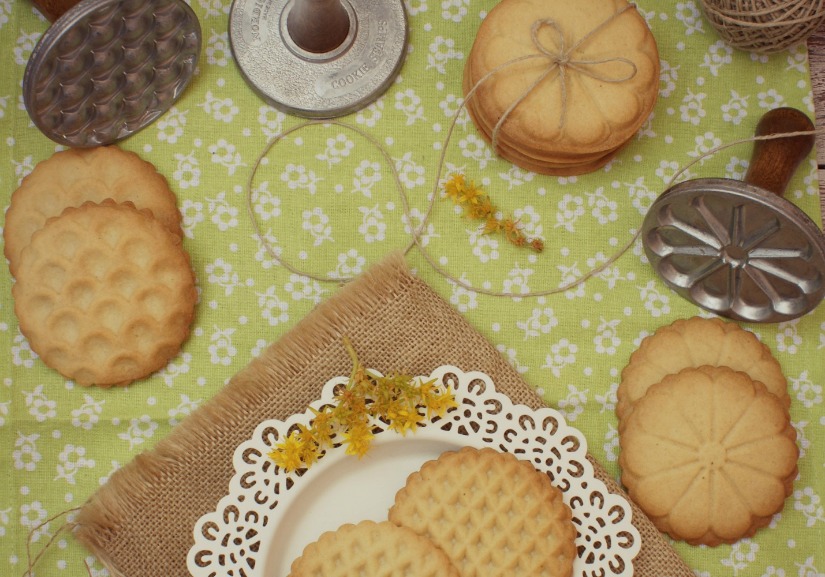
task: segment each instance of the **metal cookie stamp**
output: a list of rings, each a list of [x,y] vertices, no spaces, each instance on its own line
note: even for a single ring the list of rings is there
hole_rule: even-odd
[[[288,113],[311,118],[330,118],[344,115],[364,107],[374,101],[391,85],[401,66],[406,49],[408,31],[406,15],[402,0],[234,0],[230,14],[229,29],[230,43],[237,63],[245,79],[267,102]]]
[[[34,124],[48,137],[61,144],[74,147],[89,147],[109,144],[131,135],[156,119],[173,105],[190,82],[198,61],[201,44],[201,31],[197,16],[183,0],[82,0],[56,19],[39,40],[28,62],[23,79],[24,104]]]
[[[703,308],[725,317],[747,322],[781,322],[799,317],[814,309],[825,296],[825,236],[813,220],[799,208],[782,196],[797,167],[813,148],[814,135],[804,135],[756,142],[745,181],[715,178],[686,181],[668,189],[653,203],[644,220],[642,238],[648,259],[661,279],[679,294]],[[766,113],[757,125],[756,136],[813,131],[814,125],[804,113],[790,108],[780,108]]]

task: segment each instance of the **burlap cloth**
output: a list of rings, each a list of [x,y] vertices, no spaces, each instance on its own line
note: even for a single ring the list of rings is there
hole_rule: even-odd
[[[250,437],[257,424],[269,418],[285,418],[304,409],[320,395],[321,385],[334,376],[349,374],[352,362],[342,345],[342,336],[348,335],[365,365],[383,371],[408,371],[414,374],[427,374],[442,364],[452,364],[464,370],[479,370],[491,376],[500,391],[509,395],[515,402],[538,408],[542,401],[492,345],[431,288],[410,273],[401,255],[391,255],[317,308],[240,373],[212,399],[191,415],[151,451],[137,457],[111,477],[80,510],[74,535],[117,577],[187,577],[186,558],[193,541],[192,530],[200,516],[215,509],[233,474],[232,455],[237,445]],[[643,537],[642,549],[635,562],[635,574],[643,577],[694,576],[688,567],[646,517],[634,505],[634,523]],[[594,460],[596,473],[612,492],[621,493],[621,489]]]

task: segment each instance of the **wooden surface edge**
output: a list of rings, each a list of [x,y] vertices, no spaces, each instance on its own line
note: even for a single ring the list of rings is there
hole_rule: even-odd
[[[815,109],[815,123],[818,129],[825,129],[825,28],[821,27],[807,40],[808,47],[814,105]],[[820,205],[821,213],[825,222],[825,133],[818,133],[816,140],[817,161],[819,168]]]

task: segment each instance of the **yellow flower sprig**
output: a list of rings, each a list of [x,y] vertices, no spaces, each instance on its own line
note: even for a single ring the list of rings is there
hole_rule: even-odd
[[[366,369],[359,361],[350,342],[346,338],[344,343],[353,363],[353,369],[348,382],[334,393],[333,402],[318,409],[310,408],[313,416],[308,425],[297,425],[288,436],[274,446],[268,454],[275,464],[288,472],[310,467],[323,453],[325,449],[338,443],[344,444],[346,454],[362,457],[367,453],[374,438],[373,428],[376,420],[381,420],[388,424],[389,428],[403,435],[410,431],[414,432],[426,419],[444,415],[448,410],[457,406],[454,394],[449,387],[441,389],[434,380],[422,381],[403,374],[379,375]]]
[[[545,246],[540,238],[529,239],[524,233],[518,222],[509,217],[499,218],[499,210],[492,202],[487,194],[471,180],[467,181],[463,174],[454,174],[444,183],[445,197],[451,199],[453,203],[462,207],[465,216],[474,220],[484,221],[484,234],[498,233],[503,234],[508,241],[518,247],[528,246],[537,252],[541,252]]]

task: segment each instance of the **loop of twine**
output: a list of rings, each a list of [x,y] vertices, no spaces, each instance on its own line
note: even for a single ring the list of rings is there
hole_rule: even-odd
[[[440,274],[452,282],[474,292],[491,296],[516,298],[535,297],[561,293],[574,288],[602,272],[625,254],[635,243],[641,235],[641,226],[636,230],[628,241],[606,261],[567,283],[557,288],[517,294],[493,291],[475,287],[451,275],[436,262],[422,244],[420,240],[421,232],[427,224],[429,214],[434,204],[435,193],[430,201],[428,210],[417,230],[412,227],[412,222],[408,219],[413,237],[404,252],[405,255],[413,246],[417,247],[429,264]],[[379,148],[386,158],[391,161],[388,153],[373,139],[363,131],[342,123],[334,122],[309,121],[296,126],[273,139],[262,153],[248,181],[248,200],[247,207],[257,235],[264,246],[274,260],[285,268],[296,274],[324,282],[347,283],[355,277],[341,278],[323,277],[305,272],[298,269],[281,259],[260,232],[260,227],[254,215],[254,209],[251,199],[251,184],[260,161],[276,143],[289,134],[311,125],[320,124],[332,124],[353,129]],[[761,141],[825,134],[825,128],[809,131],[799,131],[756,136],[734,140],[710,149],[679,169],[666,183],[665,191],[693,166],[723,150],[739,145]],[[32,556],[32,545],[34,534],[48,523],[81,510],[80,506],[56,514],[44,520],[31,529],[27,537],[26,545],[27,567],[21,577],[33,577],[35,566],[54,544],[61,533],[75,529],[79,524],[74,521],[68,520],[60,526],[36,555]],[[410,212],[406,194],[393,164],[390,162],[399,189],[399,193],[406,216],[410,220]],[[440,178],[445,153],[443,149],[438,170]],[[92,575],[91,568],[84,558],[84,564],[88,575]],[[448,138],[455,124],[455,119],[448,133]],[[436,192],[440,181],[439,177],[436,181]]]
[[[566,108],[565,70],[569,68],[603,82],[621,82],[629,80],[636,74],[635,64],[626,58],[595,60],[573,60],[569,55],[601,29],[634,5],[630,4],[617,12],[582,38],[567,50],[564,46],[564,37],[557,23],[551,19],[537,20],[531,28],[531,37],[540,54],[527,55],[504,63],[486,73],[471,89],[456,111],[441,147],[434,185],[426,210],[417,229],[413,225],[409,199],[391,156],[377,140],[359,128],[334,120],[310,120],[297,125],[275,136],[258,155],[247,181],[247,211],[255,233],[266,251],[275,262],[294,274],[322,282],[348,283],[355,277],[335,277],[318,275],[299,269],[278,255],[263,233],[255,213],[252,190],[254,179],[264,159],[275,145],[294,132],[316,125],[332,125],[354,131],[379,150],[386,163],[390,166],[405,216],[411,231],[411,239],[402,251],[406,255],[415,246],[435,271],[451,282],[472,292],[497,297],[526,298],[553,295],[573,289],[601,273],[617,261],[636,243],[642,232],[641,227],[634,231],[629,240],[604,262],[568,282],[553,288],[523,293],[498,292],[474,286],[452,275],[436,261],[425,247],[421,239],[434,207],[441,184],[447,148],[462,111],[481,85],[496,74],[513,65],[528,59],[547,58],[551,63],[547,70],[507,110],[493,132],[493,148],[496,149],[496,136],[506,116],[519,105],[539,83],[558,66],[562,93],[562,108],[560,128],[563,124]],[[743,144],[776,139],[825,134],[825,128],[811,131],[800,131],[748,137],[722,144],[707,151],[679,169],[665,184],[665,191],[693,166],[723,150]],[[26,540],[27,567],[21,577],[32,577],[36,565],[64,531],[71,531],[79,525],[69,519],[60,526],[36,555],[32,556],[33,535],[48,523],[81,510],[77,507],[53,515],[31,529]],[[610,62],[626,62],[632,67],[632,72],[626,77],[613,78],[600,75],[587,67]],[[538,33],[543,26],[548,26],[556,32],[560,40],[560,49],[555,52],[544,47],[538,39]],[[818,8],[825,14],[825,0],[819,0]],[[93,571],[84,558],[85,571],[91,576]]]
[[[253,226],[254,231],[262,245],[273,261],[282,266],[292,273],[321,282],[335,282],[341,284],[351,281],[355,277],[336,277],[316,275],[296,267],[278,255],[263,233],[259,222],[255,215],[252,188],[254,179],[264,159],[275,145],[291,134],[295,132],[310,126],[329,125],[351,130],[361,136],[377,149],[391,169],[395,185],[398,191],[405,217],[407,218],[413,236],[402,252],[406,255],[416,244],[420,233],[414,229],[407,196],[397,170],[391,157],[384,147],[374,138],[361,129],[357,127],[333,120],[309,120],[295,126],[275,136],[264,148],[254,163],[247,182],[247,212]],[[426,223],[422,221],[422,229]]]
[[[33,527],[29,532],[26,542],[26,549],[27,567],[21,577],[33,577],[35,567],[64,531],[70,531],[79,525],[75,522],[70,520],[65,521],[54,533],[36,555],[32,556],[32,548],[33,538],[36,532],[50,523],[63,517],[67,517],[72,514],[80,511],[81,507],[76,507],[58,513],[44,520]],[[88,563],[84,560],[84,564],[89,575],[91,577],[92,573]]]
[[[534,297],[560,293],[572,289],[604,271],[609,266],[614,263],[629,250],[638,239],[641,233],[641,227],[632,234],[628,242],[603,263],[568,283],[562,285],[557,288],[520,294],[499,292],[474,287],[450,274],[438,265],[420,241],[420,235],[427,222],[427,218],[434,202],[435,195],[430,200],[429,209],[417,231],[409,220],[413,238],[404,251],[405,255],[413,246],[417,246],[429,264],[438,272],[454,283],[474,292],[492,296],[523,297]],[[36,555],[32,555],[33,538],[36,532],[51,522],[81,510],[80,506],[56,514],[44,520],[31,529],[27,537],[26,544],[27,567],[21,577],[33,577],[35,567],[64,531],[71,531],[80,525],[69,519],[60,526]],[[691,167],[725,149],[752,142],[824,134],[824,129],[809,131],[800,131],[749,137],[728,142],[709,150],[681,168],[670,178],[665,188],[669,188]],[[295,274],[321,281],[348,282],[353,278],[340,278],[322,277],[301,271],[280,258],[262,235],[257,220],[254,216],[254,208],[249,193],[247,207],[257,235],[274,260]],[[334,122],[308,121],[293,128],[275,138],[263,151],[248,181],[250,191],[253,178],[260,161],[276,143],[289,134],[313,124],[332,124],[353,129],[373,144],[380,147],[377,142],[362,131],[342,123]],[[410,219],[410,212],[407,197],[394,166],[390,162],[399,188],[399,193],[406,216]],[[92,570],[85,558],[84,565],[89,576],[92,577]],[[386,151],[380,148],[385,157],[391,161]],[[440,157],[443,162],[444,151]],[[443,164],[439,168],[439,175]]]
[[[523,56],[504,63],[491,70],[474,84],[458,107],[449,125],[440,150],[433,188],[424,214],[418,227],[414,227],[408,196],[391,156],[378,141],[359,128],[334,120],[309,120],[277,135],[266,145],[254,164],[247,183],[247,211],[258,239],[273,261],[293,273],[316,281],[343,284],[351,281],[355,277],[337,277],[317,275],[297,268],[278,255],[263,233],[254,211],[252,188],[254,179],[263,160],[276,144],[292,133],[312,125],[332,125],[354,131],[377,148],[390,168],[410,231],[411,239],[402,252],[406,256],[414,247],[435,271],[452,283],[474,293],[497,297],[524,298],[540,297],[563,293],[575,288],[603,272],[621,258],[638,240],[642,231],[640,226],[633,232],[629,240],[603,262],[571,280],[556,287],[522,293],[502,292],[475,286],[453,275],[432,256],[421,240],[439,195],[448,146],[463,111],[480,86],[494,75],[515,64],[532,58],[552,58],[555,62],[563,59],[564,53],[569,54],[570,50],[564,51],[562,45],[562,52],[554,53],[543,48],[539,48],[542,53]],[[676,172],[665,184],[664,191],[670,188],[691,167],[727,148],[757,141],[825,133],[821,130],[783,133],[739,139],[713,148],[694,159]],[[577,42],[572,49],[579,46],[595,33],[634,5],[630,4],[613,15]],[[531,32],[535,43],[540,46],[537,35],[541,27],[547,25],[557,30],[561,36],[557,23],[550,20],[539,20],[534,23]],[[574,65],[586,65],[625,59],[610,59],[605,61],[580,61]],[[565,65],[572,65],[569,59]],[[622,79],[612,79],[618,83]]]
[[[483,76],[475,85],[471,93],[489,77],[500,71],[501,67],[508,67],[518,62],[538,58],[542,58],[548,61],[548,66],[511,104],[504,112],[494,127],[491,137],[493,149],[497,151],[498,134],[509,116],[553,71],[557,70],[561,94],[561,104],[558,128],[563,129],[568,109],[567,80],[568,69],[597,80],[608,83],[621,83],[632,79],[638,71],[636,64],[627,58],[621,57],[591,60],[574,58],[574,53],[584,44],[628,10],[635,8],[635,4],[628,4],[614,13],[608,18],[590,31],[568,48],[562,29],[554,19],[541,19],[534,22],[531,27],[531,40],[538,53],[517,58],[495,68]],[[613,77],[597,72],[595,66],[617,62],[630,65],[630,72],[624,76]],[[558,49],[549,48],[540,41],[539,34],[543,27],[551,29],[556,35]]]
[[[825,20],[825,0],[701,0],[701,6],[707,19],[726,42],[738,48],[755,52],[768,53],[777,52],[801,42],[810,36]]]

